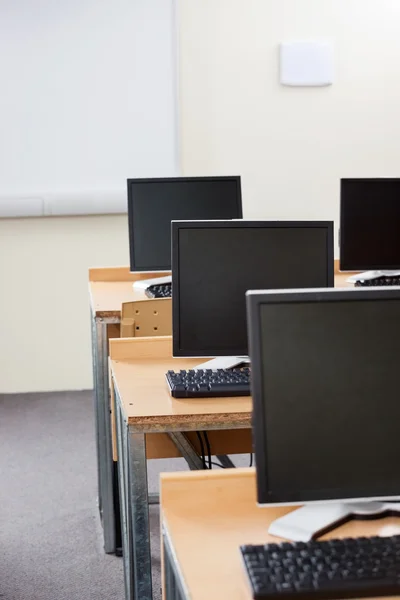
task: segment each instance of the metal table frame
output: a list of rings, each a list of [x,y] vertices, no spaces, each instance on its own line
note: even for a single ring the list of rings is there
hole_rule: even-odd
[[[112,381],[114,392],[115,412],[117,431],[119,481],[120,491],[121,517],[125,588],[125,600],[152,600],[152,579],[149,516],[149,497],[147,481],[146,433],[166,432],[179,449],[191,469],[203,469],[202,462],[197,453],[185,435],[181,427],[172,425],[159,425],[151,427],[135,426],[127,422],[117,388]],[[249,425],[233,421],[222,424],[211,424],[201,429],[208,430],[237,429],[248,429]],[[235,467],[228,456],[221,456],[222,461],[229,467]],[[198,431],[198,425],[193,422],[193,426],[185,424],[185,431]]]
[[[185,583],[180,570],[179,563],[175,554],[168,530],[163,523],[162,528],[163,563],[164,585],[164,600],[188,600],[190,597],[189,593],[186,588]]]
[[[109,365],[108,361],[109,349],[108,334],[107,329],[108,325],[119,324],[122,320],[117,317],[97,317],[91,309],[92,350],[94,395],[95,433],[97,460],[98,500],[99,512],[103,528],[104,542],[104,549],[107,554],[115,553],[117,549],[116,530],[118,523],[114,494],[115,488],[118,484],[113,459],[111,415],[111,403],[109,379]],[[192,469],[201,468],[198,456],[186,449],[188,443],[178,435],[171,437]],[[228,456],[218,456],[219,460],[224,467],[234,467]],[[158,494],[150,494],[149,503],[158,503]]]
[[[120,323],[119,317],[103,318],[96,317],[92,309],[91,312],[92,350],[94,393],[94,406],[97,459],[98,494],[99,510],[104,532],[104,549],[106,553],[116,553],[116,521],[114,499],[114,486],[116,485],[113,464],[110,396],[109,383],[108,344],[107,325]]]

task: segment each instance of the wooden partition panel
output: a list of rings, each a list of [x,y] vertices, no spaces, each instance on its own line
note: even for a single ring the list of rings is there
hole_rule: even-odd
[[[121,337],[148,337],[171,336],[172,332],[172,298],[164,298],[160,299],[148,299],[122,303],[121,333]]]

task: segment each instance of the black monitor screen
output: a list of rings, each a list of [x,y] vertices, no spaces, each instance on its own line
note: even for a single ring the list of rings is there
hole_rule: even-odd
[[[297,301],[259,301],[255,320],[250,315],[251,331],[251,350],[253,369],[253,391],[259,502],[298,502],[318,500],[391,496],[400,494],[400,438],[398,427],[400,420],[400,397],[398,381],[398,367],[400,359],[400,292],[390,291],[341,291],[303,292]],[[322,302],[321,295],[329,296]]]
[[[175,356],[242,356],[248,354],[245,293],[250,289],[274,289],[297,287],[301,288],[333,286],[333,224],[329,222],[243,222],[173,223],[173,351]]]
[[[355,270],[400,269],[400,179],[343,179],[341,183],[340,247],[340,268],[346,271]]]
[[[128,208],[130,251],[130,271],[155,271],[171,269],[171,220],[242,219],[242,210],[240,177],[198,177],[192,178],[145,179],[128,179]]]

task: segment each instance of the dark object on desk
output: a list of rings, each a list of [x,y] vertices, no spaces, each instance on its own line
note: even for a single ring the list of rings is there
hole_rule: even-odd
[[[166,283],[164,284],[156,285],[152,285],[148,287],[145,291],[145,295],[149,298],[172,298],[172,283]]]
[[[118,463],[115,461],[113,461],[113,477],[112,481],[113,491],[113,498],[115,510],[115,519],[114,523],[115,531],[115,553],[117,557],[122,557],[122,537],[121,524],[120,503],[120,499],[118,477]]]
[[[239,175],[230,177],[182,177],[139,179],[131,179],[127,180],[130,259],[130,268],[132,272],[141,271],[162,271],[171,269],[171,220],[242,219],[241,181]]]
[[[324,599],[374,597],[394,595],[400,595],[400,535],[384,538],[376,537],[347,539],[276,544],[268,544],[264,546],[242,546],[241,551],[247,573],[251,584],[253,596],[256,600],[282,598],[287,600],[307,598]]]
[[[257,499],[260,504],[303,504],[301,508],[281,516],[269,525],[269,533],[287,539],[309,540],[356,513],[371,516],[386,511],[386,503],[376,502],[375,498],[398,499],[400,492],[400,482],[397,476],[400,441],[398,426],[400,415],[398,383],[398,368],[400,357],[400,288],[370,288],[339,290],[251,291],[247,293],[250,348],[252,367],[253,430],[257,468]],[[307,440],[307,444],[299,443],[299,439]],[[285,459],[282,467],[283,448]]]
[[[173,343],[173,355],[178,357],[248,357],[248,345],[245,294],[249,290],[334,287],[333,223],[312,221],[214,221],[176,222],[172,222]]]
[[[355,179],[341,179],[340,204],[340,230],[339,234],[340,256],[340,270],[345,271],[388,270],[396,270],[400,268],[400,178],[355,178]]]
[[[251,395],[250,386],[250,368],[246,367],[245,368],[212,370],[208,369],[172,371],[168,371],[166,375],[167,382],[172,396],[176,398],[224,397],[245,396]]]
[[[373,279],[359,280],[354,283],[355,287],[364,287],[387,286],[400,286],[400,276],[380,276]]]

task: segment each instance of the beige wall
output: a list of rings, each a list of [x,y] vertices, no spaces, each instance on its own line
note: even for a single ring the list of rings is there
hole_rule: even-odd
[[[4,0],[0,5],[0,50],[7,59],[1,63],[4,83],[0,99],[0,206],[14,211],[13,198],[44,198],[56,210],[73,211],[80,199],[78,210],[91,197],[102,210],[104,194],[124,191],[127,177],[165,176],[174,174],[176,166],[175,6],[173,0],[94,0],[40,1],[40,10],[31,11],[32,0]],[[88,388],[92,387],[92,376],[87,270],[90,266],[129,265],[127,216],[92,217],[0,220],[0,393]]]
[[[244,216],[248,218],[314,218],[338,220],[340,176],[400,176],[400,84],[399,69],[400,47],[400,1],[390,0],[180,0],[180,87],[182,168],[185,174],[240,173],[242,177]],[[336,76],[333,87],[297,89],[280,86],[278,76],[278,44],[283,41],[332,39],[335,49]]]
[[[9,220],[0,220],[0,392],[19,392],[57,390],[88,389],[92,387],[91,349],[88,292],[88,270],[90,266],[129,265],[127,216],[101,216],[96,217],[52,218]]]
[[[180,0],[180,121],[182,165],[185,174],[217,174],[238,173],[242,175],[244,215],[249,218],[338,218],[339,180],[340,176],[360,176],[399,175],[400,137],[400,79],[399,75],[400,37],[398,32],[400,2],[395,0]],[[129,261],[126,216],[0,220],[0,392],[15,392],[90,388],[92,384],[87,278],[88,266],[127,265]],[[285,40],[331,38],[335,43],[336,79],[333,87],[322,89],[283,89],[278,82],[278,43]]]

